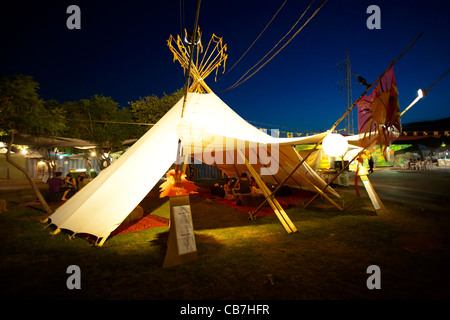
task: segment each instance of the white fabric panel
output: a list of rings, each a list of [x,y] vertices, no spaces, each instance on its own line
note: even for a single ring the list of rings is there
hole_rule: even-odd
[[[236,113],[213,93],[208,94],[194,94],[194,99],[186,106],[184,118],[177,124],[177,132],[183,141],[183,145],[187,152],[198,153],[203,149],[209,146],[217,148],[221,148],[228,150],[234,150],[233,145],[241,146],[247,142],[268,144],[289,145],[311,144],[317,142],[327,134],[325,133],[306,137],[286,138],[273,137],[250,124]]]
[[[109,167],[105,169],[94,179],[58,209],[49,217],[52,223],[62,229],[67,229],[77,233],[85,233],[94,235],[100,238],[106,237],[119,226],[128,215],[143,199],[170,167],[176,157],[178,139],[175,128],[181,116],[182,99],[168,113],[116,161]]]
[[[186,108],[184,118],[178,125],[177,131],[183,142],[183,150],[185,154],[194,154],[194,158],[207,164],[215,165],[229,176],[238,176],[243,172],[248,171],[244,161],[236,153],[237,148],[243,151],[251,164],[261,176],[265,182],[276,184],[280,183],[302,159],[292,145],[318,143],[327,133],[306,137],[290,138],[281,138],[273,137],[253,126],[243,119],[214,94],[198,94]],[[285,184],[292,186],[301,186],[307,189],[315,190],[314,185],[321,189],[327,184],[309,166],[306,161]],[[330,186],[326,191],[336,197],[340,197]]]

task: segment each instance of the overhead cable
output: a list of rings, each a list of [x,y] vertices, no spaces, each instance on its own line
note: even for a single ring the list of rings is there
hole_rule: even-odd
[[[263,30],[262,30],[258,36],[249,47],[243,54],[233,65],[222,77],[229,73],[242,59],[248,52],[258,40],[266,30],[278,14],[281,10],[287,1],[288,0],[285,0],[281,6],[279,8],[271,19],[266,25]]]
[[[234,88],[246,81],[260,70],[278,54],[283,49],[289,44],[292,40],[310,21],[314,17],[327,1],[328,0],[324,0],[319,6],[305,22],[286,42],[283,46],[279,49],[267,60],[259,67],[255,71],[245,78],[244,77],[253,69],[275,49],[280,43],[295,27],[303,17],[315,1],[316,0],[312,0],[311,2],[293,26],[273,48],[257,63],[251,68],[238,80],[233,85],[226,89],[218,92],[225,92]]]

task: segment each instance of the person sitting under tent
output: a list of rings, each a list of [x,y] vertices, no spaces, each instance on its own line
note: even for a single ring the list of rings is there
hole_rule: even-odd
[[[85,178],[86,178],[86,174],[82,172],[78,174],[76,181],[76,186],[77,190],[79,190],[83,187],[84,187],[86,183]]]
[[[224,192],[225,190],[224,199],[229,200],[234,200],[233,190],[234,184],[234,180],[231,178],[227,178],[226,182],[224,186]]]
[[[251,193],[250,182],[246,173],[244,172],[243,172],[240,177],[237,181],[233,189],[233,193],[235,197],[236,198],[238,194],[242,194]]]
[[[255,180],[254,177],[251,177],[251,194],[254,195],[258,195],[264,193],[260,189]]]
[[[61,199],[62,201],[66,201],[78,191],[77,186],[76,180],[72,176],[69,172],[63,180],[65,185],[63,188],[61,188],[64,192],[62,197]]]
[[[250,177],[250,189],[251,189],[256,186],[257,186],[257,184],[254,177]]]
[[[63,186],[65,185],[64,180],[60,177],[62,176],[62,172],[56,172],[54,176],[48,180],[49,188],[49,190],[48,201],[53,202],[58,202],[65,199],[65,197],[69,191],[69,189],[65,189]]]

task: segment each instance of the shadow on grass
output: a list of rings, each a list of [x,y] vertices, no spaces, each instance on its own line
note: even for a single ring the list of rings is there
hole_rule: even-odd
[[[332,196],[332,200],[338,204],[344,210],[341,211],[324,197],[318,196],[305,207],[307,201],[298,203],[297,205],[286,210],[287,214],[297,220],[302,221],[314,219],[333,219],[337,217],[352,216],[377,216],[377,215],[365,191],[359,188],[360,196],[357,195],[355,189],[352,187],[339,187],[335,189],[341,197],[340,199]]]
[[[169,231],[165,231],[157,234],[155,238],[148,242],[153,246],[154,246],[158,247],[160,252],[161,252],[164,256],[167,251],[167,246],[169,235]],[[211,245],[211,247],[213,247],[217,248],[217,246],[222,246],[223,244],[213,236],[204,234],[195,234],[195,237],[197,244],[201,243],[204,247],[206,243],[206,246]]]

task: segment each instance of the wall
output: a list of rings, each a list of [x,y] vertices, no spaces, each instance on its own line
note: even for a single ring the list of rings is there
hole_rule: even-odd
[[[12,158],[28,171],[33,179],[42,179],[46,171],[47,173],[47,164],[39,165],[38,164],[42,159],[32,158],[26,158],[22,155],[18,154],[13,154]],[[0,179],[8,179],[15,180],[26,179],[25,175],[6,161],[6,157],[3,153],[0,156]],[[84,159],[76,159],[64,158],[56,160],[57,166],[57,171],[61,171],[64,177],[71,170],[82,169],[86,169],[86,163]],[[96,173],[100,172],[98,165],[95,161],[91,161],[92,168]]]
[[[22,179],[26,179],[25,174],[24,174],[9,163],[7,162],[5,154],[0,154],[0,179],[11,179],[15,180]],[[22,167],[26,167],[26,159],[23,155],[17,154],[12,154],[12,159],[16,162]]]

